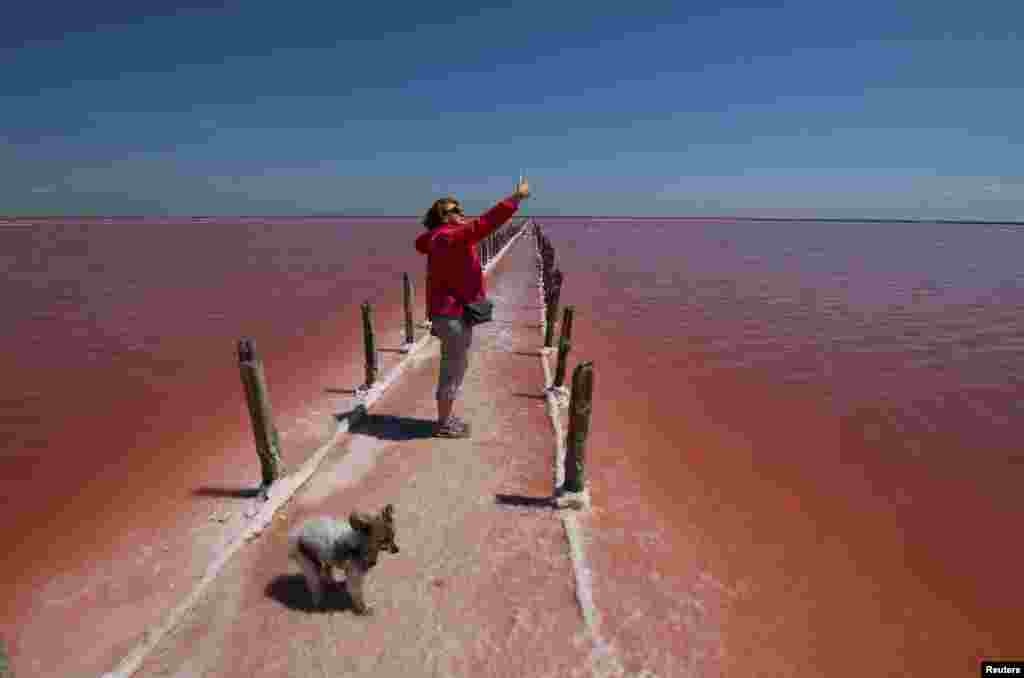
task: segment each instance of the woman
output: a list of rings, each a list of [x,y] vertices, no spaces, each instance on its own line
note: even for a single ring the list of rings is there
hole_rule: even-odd
[[[428,256],[427,291],[427,313],[432,325],[431,334],[441,339],[441,361],[439,381],[436,393],[438,416],[435,436],[464,439],[470,435],[469,425],[452,414],[454,402],[460,390],[468,364],[468,353],[472,339],[472,328],[463,321],[465,304],[483,300],[485,296],[483,273],[476,246],[478,242],[509,220],[518,208],[520,201],[530,196],[528,181],[521,179],[512,195],[497,204],[477,219],[467,220],[458,201],[450,196],[437,200],[427,212],[422,223],[429,231],[417,237],[416,250]]]

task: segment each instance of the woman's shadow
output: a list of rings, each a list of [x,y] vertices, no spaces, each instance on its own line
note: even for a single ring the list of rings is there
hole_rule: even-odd
[[[335,582],[328,586],[324,592],[323,605],[319,607],[313,605],[312,597],[301,574],[279,575],[268,584],[265,591],[266,595],[292,610],[310,613],[321,613],[348,610],[352,608],[353,604],[344,582]]]
[[[432,437],[435,429],[435,422],[431,420],[390,415],[372,414],[366,414],[350,429],[350,433],[365,435],[385,440],[402,441]]]

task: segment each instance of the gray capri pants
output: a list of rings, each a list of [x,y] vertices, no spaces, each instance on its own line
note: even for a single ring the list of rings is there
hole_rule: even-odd
[[[459,318],[451,318],[438,316],[431,320],[431,334],[441,339],[441,350],[440,373],[436,395],[437,399],[449,399],[454,400],[461,390],[462,383],[468,366],[468,354],[472,339],[472,327]]]

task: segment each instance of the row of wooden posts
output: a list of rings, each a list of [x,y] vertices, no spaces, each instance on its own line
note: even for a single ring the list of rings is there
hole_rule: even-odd
[[[569,425],[566,437],[566,456],[564,464],[565,479],[562,491],[580,493],[585,489],[585,451],[592,408],[593,382],[593,361],[588,361],[577,365],[573,372],[569,408]],[[558,314],[563,275],[555,265],[555,249],[538,224],[534,223],[534,232],[539,258],[538,265],[544,291],[545,337],[544,348],[552,348],[555,326]],[[568,356],[570,350],[574,308],[571,304],[564,309],[558,346],[558,355],[553,387],[557,389],[563,388]]]
[[[254,434],[256,447],[261,466],[262,486],[264,490],[284,474],[279,435],[274,423],[262,362],[258,359],[253,341],[249,339],[241,339],[238,344],[238,357],[241,376]],[[361,304],[365,359],[365,382],[360,389],[369,389],[376,383],[379,370],[378,355],[372,317],[373,308],[368,300]],[[478,252],[482,265],[486,266],[524,226],[524,222],[515,222],[493,232],[478,243]],[[409,273],[403,273],[404,333],[405,346],[410,347],[415,342],[413,323],[413,291]]]

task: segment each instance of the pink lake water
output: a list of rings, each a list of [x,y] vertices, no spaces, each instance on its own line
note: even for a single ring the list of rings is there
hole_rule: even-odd
[[[736,595],[722,630],[722,675],[977,675],[979,657],[1018,657],[1023,651],[1019,621],[1024,544],[1016,537],[1024,512],[1019,490],[1024,470],[1024,266],[1017,254],[1024,245],[1024,228],[994,225],[562,220],[544,221],[565,276],[562,301],[576,306],[572,354],[595,363],[595,394],[590,450],[595,502],[613,512],[625,487],[644,494],[673,529],[673,567],[681,572],[697,564]]]
[[[596,394],[590,447],[594,464],[616,469],[617,476],[595,474],[595,494],[610,504],[622,489],[644,493],[709,572],[744,594],[735,603],[725,633],[725,669],[771,675],[857,676],[949,668],[949,676],[976,672],[976,658],[1024,656],[1019,633],[1024,549],[1019,538],[1024,441],[1024,230],[1014,226],[541,218],[566,278],[562,301],[577,306],[572,358],[595,361]],[[156,529],[193,499],[192,489],[231,460],[219,451],[243,445],[250,435],[234,350],[239,337],[255,338],[281,418],[300,410],[326,364],[348,365],[332,381],[345,388],[356,383],[361,355],[358,304],[369,298],[390,318],[401,303],[400,273],[423,271],[411,241],[421,230],[414,219],[235,219],[213,220],[38,220],[0,223],[0,297],[5,301],[0,368],[6,383],[0,402],[1,537],[15,546],[0,565],[0,628],[13,629],[30,613],[34,586],[106,553],[123,534]]]

